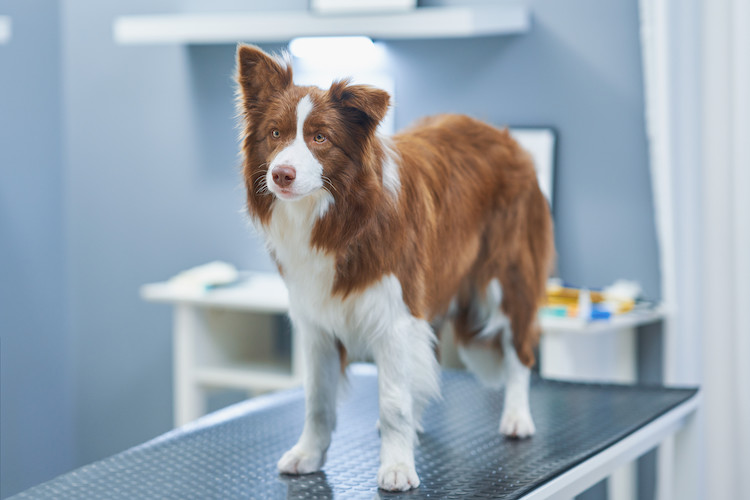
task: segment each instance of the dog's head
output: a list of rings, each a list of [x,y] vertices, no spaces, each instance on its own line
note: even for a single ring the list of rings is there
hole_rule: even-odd
[[[352,85],[346,80],[333,83],[328,91],[312,87],[302,87],[294,85],[289,61],[268,55],[256,47],[241,45],[238,50],[237,80],[238,84],[238,108],[243,124],[242,147],[245,160],[244,169],[249,209],[264,220],[273,200],[294,201],[325,190],[335,199],[339,190],[347,190],[361,174],[378,125],[385,115],[390,104],[390,97],[387,92],[370,86]]]

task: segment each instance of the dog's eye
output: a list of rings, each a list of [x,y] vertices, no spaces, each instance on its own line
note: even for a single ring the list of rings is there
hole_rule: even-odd
[[[279,138],[281,134],[280,135],[280,131],[278,129],[274,129],[272,132],[273,139],[274,138]]]
[[[323,136],[325,135],[318,133],[313,139],[316,143],[321,144],[325,142],[326,140],[326,136]]]

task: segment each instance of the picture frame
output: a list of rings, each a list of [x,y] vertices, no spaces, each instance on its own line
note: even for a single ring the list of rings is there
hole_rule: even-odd
[[[509,131],[512,137],[518,141],[521,146],[530,153],[534,161],[540,187],[548,201],[550,208],[553,213],[554,199],[555,171],[556,163],[557,133],[552,127],[510,127]]]

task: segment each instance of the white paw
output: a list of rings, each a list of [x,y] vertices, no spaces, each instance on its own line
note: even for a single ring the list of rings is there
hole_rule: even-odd
[[[293,448],[286,452],[278,462],[277,465],[279,472],[287,474],[307,474],[319,471],[323,465],[325,458],[325,453],[314,450],[306,450],[298,446],[294,446]]]
[[[532,436],[535,432],[535,426],[532,417],[528,410],[522,410],[510,409],[503,412],[500,424],[500,432],[506,436],[516,438],[526,438]]]
[[[378,484],[379,488],[389,491],[405,491],[419,486],[420,482],[414,466],[410,466],[404,463],[398,463],[389,465],[381,465],[378,474]]]

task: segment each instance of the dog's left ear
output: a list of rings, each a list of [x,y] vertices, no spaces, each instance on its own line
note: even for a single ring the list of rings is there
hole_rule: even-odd
[[[390,96],[386,91],[367,85],[351,85],[348,80],[334,82],[331,86],[329,92],[331,100],[342,108],[349,119],[371,131],[375,129],[385,116],[390,105]]]

